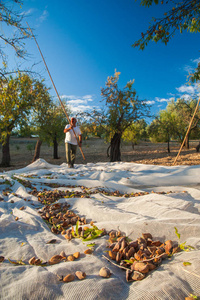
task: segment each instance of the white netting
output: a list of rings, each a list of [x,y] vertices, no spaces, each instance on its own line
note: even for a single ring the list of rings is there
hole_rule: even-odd
[[[43,160],[39,160],[23,169],[0,174],[0,198],[4,198],[0,203],[0,236],[1,240],[0,255],[6,258],[0,265],[1,285],[0,299],[4,300],[9,299],[39,299],[92,299],[132,299],[136,300],[173,299],[183,299],[190,294],[200,295],[200,179],[200,166],[184,166],[166,167],[125,163],[104,163],[81,165],[76,165],[76,169],[68,169],[65,163],[60,166],[50,165]],[[157,269],[149,273],[147,277],[141,281],[127,283],[125,276],[125,271],[112,264],[102,256],[107,254],[108,237],[104,236],[92,241],[96,243],[95,250],[92,255],[85,255],[84,252],[87,248],[87,243],[83,243],[80,239],[73,239],[69,242],[61,235],[54,235],[38,213],[37,209],[39,203],[36,197],[30,194],[31,189],[22,185],[16,177],[28,180],[38,189],[48,188],[44,183],[58,183],[61,190],[67,190],[62,185],[76,186],[74,190],[81,190],[80,185],[95,189],[96,187],[110,191],[118,190],[123,193],[149,192],[145,195],[124,197],[100,193],[94,193],[88,198],[73,198],[61,199],[57,202],[63,203],[67,202],[75,213],[85,217],[89,223],[92,219],[98,228],[109,230],[118,228],[133,240],[138,238],[145,232],[150,232],[154,239],[177,241],[195,247],[193,251],[176,253],[170,260],[166,259]],[[62,262],[58,264],[45,266],[17,265],[10,263],[8,259],[15,261],[21,260],[27,263],[31,257],[36,256],[44,262],[62,251],[69,255],[78,251],[82,254],[79,259],[71,262]],[[87,276],[85,280],[81,281],[77,279],[69,283],[64,283],[58,279],[77,270],[85,272]],[[99,276],[99,269],[105,265],[113,272],[110,278],[104,279]],[[56,244],[46,244],[51,239],[57,239]],[[176,235],[174,226],[179,230],[180,241]],[[9,186],[9,191],[6,195],[4,192]],[[184,266],[185,261],[191,263]],[[19,209],[24,205],[24,210]],[[9,180],[11,185],[7,186]]]

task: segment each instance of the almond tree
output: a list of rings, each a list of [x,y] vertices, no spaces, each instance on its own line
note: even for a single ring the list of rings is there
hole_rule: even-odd
[[[65,115],[61,106],[57,104],[53,103],[53,102],[50,97],[50,96],[47,95],[42,97],[42,102],[46,97],[46,104],[41,109],[40,102],[38,102],[38,106],[37,106],[34,114],[33,123],[36,128],[36,132],[39,136],[39,140],[47,143],[51,146],[53,146],[53,157],[54,159],[58,159],[58,146],[60,141],[64,141],[64,135],[63,131],[65,127],[68,122],[66,119]],[[69,115],[70,113],[69,109],[66,106],[65,109]],[[38,158],[37,156],[33,158],[33,161]]]
[[[47,90],[45,86],[37,80],[30,77],[30,75],[18,72],[15,77],[11,76],[7,78],[1,78],[0,83],[0,142],[2,145],[2,159],[1,166],[8,167],[10,164],[10,151],[9,147],[10,137],[13,129],[18,128],[25,126],[30,123],[31,117],[34,110],[36,106],[41,108],[43,104],[42,97],[46,92]]]
[[[166,109],[159,112],[158,116],[156,116],[156,117],[147,128],[147,133],[150,138],[151,141],[156,143],[161,142],[167,142],[167,149],[169,154],[170,152],[170,141],[174,134],[177,130],[176,128],[177,124],[177,117],[176,113],[172,113]]]
[[[134,80],[128,82],[124,88],[120,89],[118,86],[118,82],[120,73],[115,71],[114,76],[108,77],[106,84],[106,88],[101,88],[101,94],[106,104],[107,109],[106,114],[106,129],[109,130],[110,142],[110,162],[121,161],[121,156],[120,147],[122,135],[125,130],[131,126],[133,122],[138,120],[142,118],[147,115],[149,110],[144,100],[139,100],[137,95],[135,89],[133,89]]]

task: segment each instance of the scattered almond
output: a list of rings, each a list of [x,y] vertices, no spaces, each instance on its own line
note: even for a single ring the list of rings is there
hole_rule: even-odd
[[[35,256],[33,257],[29,260],[29,264],[32,265],[34,265],[36,259]]]
[[[0,256],[0,262],[3,262],[5,260],[4,256]]]
[[[51,258],[49,261],[49,265],[50,263],[51,265],[59,263],[63,258],[61,255],[55,255],[52,257]]]
[[[75,252],[73,255],[75,258],[76,259],[80,257],[80,252]]]
[[[111,276],[111,271],[106,267],[102,267],[99,272],[99,274],[101,277],[108,278]]]
[[[73,255],[69,255],[67,258],[68,261],[74,261],[75,257]]]
[[[85,279],[86,275],[86,273],[81,271],[76,271],[75,275],[76,275],[79,280],[81,280]]]
[[[63,282],[70,282],[74,280],[75,278],[76,277],[72,274],[70,274],[66,275],[63,279]]]
[[[93,250],[89,248],[88,250],[87,248],[84,252],[84,254],[92,254],[93,252]]]

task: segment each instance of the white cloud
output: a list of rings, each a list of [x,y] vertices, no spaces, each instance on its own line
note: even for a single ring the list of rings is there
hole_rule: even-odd
[[[77,99],[73,99],[75,100],[67,100],[66,102],[70,105],[86,104],[87,104],[87,100]]]
[[[190,96],[193,94],[197,94],[197,96],[200,90],[199,84],[196,83],[192,85],[186,85],[186,84],[181,86],[178,88],[176,88],[177,91],[182,94],[188,94]],[[182,96],[181,94],[180,96]]]
[[[28,10],[23,12],[22,15],[25,16],[29,16],[35,12],[36,10],[31,8],[31,9]]]
[[[39,20],[41,23],[46,20],[49,15],[48,11],[45,9],[42,14],[39,18]]]
[[[148,100],[150,101],[146,101],[144,102],[148,105],[152,105],[155,104],[155,101],[153,100]]]
[[[195,90],[195,86],[191,86],[183,85],[178,88],[176,88],[177,91],[181,93],[186,93],[193,94],[194,93],[196,89]]]
[[[69,105],[70,108],[72,112],[81,112],[91,110],[95,108],[97,109],[98,108],[94,100],[95,96],[93,95],[75,96],[77,95],[63,95],[59,97],[64,100],[65,100],[66,104]],[[90,105],[90,104],[92,102],[96,105]]]
[[[168,102],[167,103],[173,100],[174,98],[175,97],[167,98],[163,98],[155,97],[155,101],[160,103],[164,102]]]
[[[200,61],[200,57],[191,61],[196,64],[197,66]]]
[[[192,59],[190,60],[191,64],[187,65],[184,66],[184,71],[185,71],[190,74],[194,72],[194,70],[198,65],[198,64],[200,61],[200,57],[196,59]]]
[[[83,96],[83,100],[84,99],[88,101],[93,101],[92,96],[93,95],[87,95]]]

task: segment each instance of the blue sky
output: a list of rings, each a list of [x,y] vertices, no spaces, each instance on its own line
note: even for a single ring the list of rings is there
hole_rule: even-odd
[[[101,105],[101,87],[105,87],[106,78],[114,74],[115,69],[120,72],[119,86],[123,88],[129,80],[135,79],[134,87],[140,99],[145,99],[152,105],[152,113],[157,113],[160,109],[164,109],[171,98],[194,91],[195,87],[186,86],[188,71],[196,67],[200,57],[200,35],[185,32],[181,34],[177,33],[167,46],[161,43],[151,43],[142,51],[131,46],[147,28],[152,17],[163,17],[164,7],[154,6],[147,8],[140,5],[140,1],[128,0],[79,0],[75,1],[69,0],[56,1],[48,0],[25,0],[21,11],[27,15],[26,20],[33,29],[38,43],[44,56],[50,72],[60,96],[68,98],[68,102],[74,110],[88,109]],[[31,55],[31,60],[25,63],[41,62],[36,66],[46,80],[46,85],[52,87],[51,94],[56,95],[33,38],[27,44],[28,51]]]

